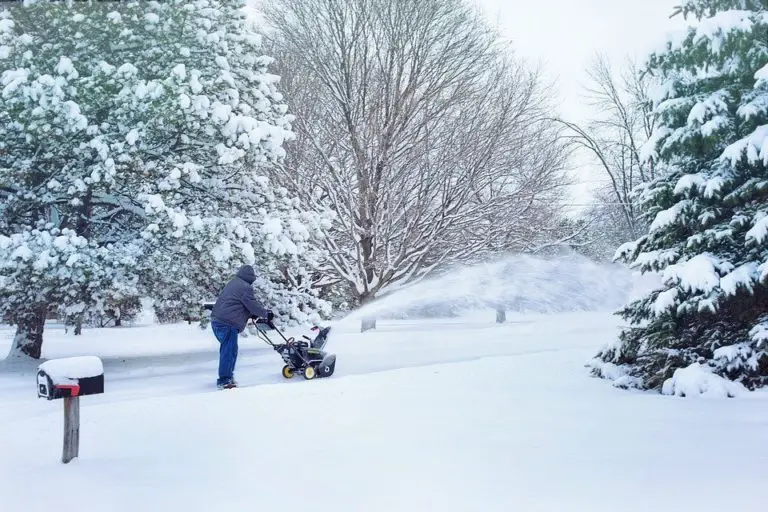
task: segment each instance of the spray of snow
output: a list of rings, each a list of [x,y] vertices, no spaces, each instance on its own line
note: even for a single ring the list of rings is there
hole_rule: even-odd
[[[458,316],[470,311],[501,307],[512,312],[550,313],[555,312],[613,310],[637,296],[639,287],[656,285],[655,277],[639,275],[619,265],[598,264],[582,256],[572,255],[545,258],[526,255],[514,255],[495,261],[478,265],[454,268],[437,277],[417,283],[386,295],[354,311],[342,319],[340,323],[355,322],[367,317],[400,318],[423,316]]]

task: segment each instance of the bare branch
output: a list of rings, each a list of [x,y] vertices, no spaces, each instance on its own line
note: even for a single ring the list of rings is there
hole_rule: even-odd
[[[462,0],[266,0],[264,14],[273,31],[268,41],[270,54],[275,55],[285,94],[295,113],[297,140],[290,143],[288,159],[276,178],[316,208],[328,206],[338,214],[333,226],[326,234],[327,270],[346,282],[355,297],[363,302],[391,283],[421,278],[444,263],[470,260],[494,250],[524,250],[527,245],[504,235],[522,224],[551,222],[564,184],[566,141],[549,113],[546,90],[536,70],[528,70]]]

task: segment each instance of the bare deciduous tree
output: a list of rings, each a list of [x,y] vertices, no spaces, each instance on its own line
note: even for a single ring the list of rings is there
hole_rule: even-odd
[[[653,132],[655,121],[649,96],[650,78],[640,73],[637,64],[629,60],[617,75],[608,59],[602,55],[597,55],[588,71],[592,84],[586,90],[596,113],[594,119],[585,127],[563,121],[572,131],[572,141],[592,154],[608,179],[608,185],[596,191],[597,208],[601,211],[591,213],[610,219],[606,224],[615,225],[617,220],[622,226],[620,237],[627,240],[636,238],[643,228],[638,222],[634,193],[638,185],[653,180],[656,171],[652,160],[644,160],[641,156],[641,149]]]
[[[318,209],[328,208],[337,215],[324,240],[327,255],[325,273],[333,282],[346,284],[357,301],[363,302],[396,285],[424,277],[444,263],[473,260],[491,251],[531,249],[525,234],[533,225],[543,230],[555,217],[557,199],[565,183],[563,171],[566,157],[556,125],[550,120],[545,89],[537,73],[515,60],[482,20],[460,0],[267,0],[262,8],[271,31],[268,42],[289,104],[296,117],[294,125],[298,140],[288,146],[289,155],[278,179]]]

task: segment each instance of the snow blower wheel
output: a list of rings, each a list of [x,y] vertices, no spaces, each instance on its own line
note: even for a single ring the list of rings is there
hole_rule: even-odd
[[[282,370],[282,374],[284,378],[289,379],[293,378],[294,376],[294,369],[287,365],[285,365]]]
[[[310,380],[316,377],[316,369],[312,366],[306,366],[303,371],[303,375],[306,380]]]

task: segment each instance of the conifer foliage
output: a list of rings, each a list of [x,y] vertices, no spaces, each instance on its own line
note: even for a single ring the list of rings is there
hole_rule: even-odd
[[[113,314],[119,305],[136,304],[138,295],[156,299],[158,311],[186,313],[214,295],[242,263],[254,264],[264,293],[282,297],[281,303],[271,305],[285,316],[304,321],[324,306],[313,294],[285,278],[302,272],[309,240],[317,230],[317,219],[268,179],[269,167],[284,157],[283,142],[291,136],[290,117],[277,89],[278,77],[267,72],[272,59],[260,53],[260,37],[250,29],[239,0],[175,0],[167,2],[33,2],[13,5],[0,12],[0,192],[0,318],[18,326],[14,350],[39,358],[45,316],[55,312],[77,326],[91,317]]]
[[[678,10],[692,22],[684,33],[668,42],[664,51],[650,55],[648,71],[661,79],[653,101],[660,123],[643,153],[665,170],[662,177],[649,184],[643,192],[643,206],[650,228],[644,236],[620,248],[616,257],[645,272],[658,272],[663,286],[625,307],[619,314],[630,323],[616,342],[599,353],[593,368],[596,374],[617,379],[617,385],[654,389],[677,394],[675,382],[695,369],[717,379],[721,377],[753,390],[768,383],[768,0],[686,0]]]

